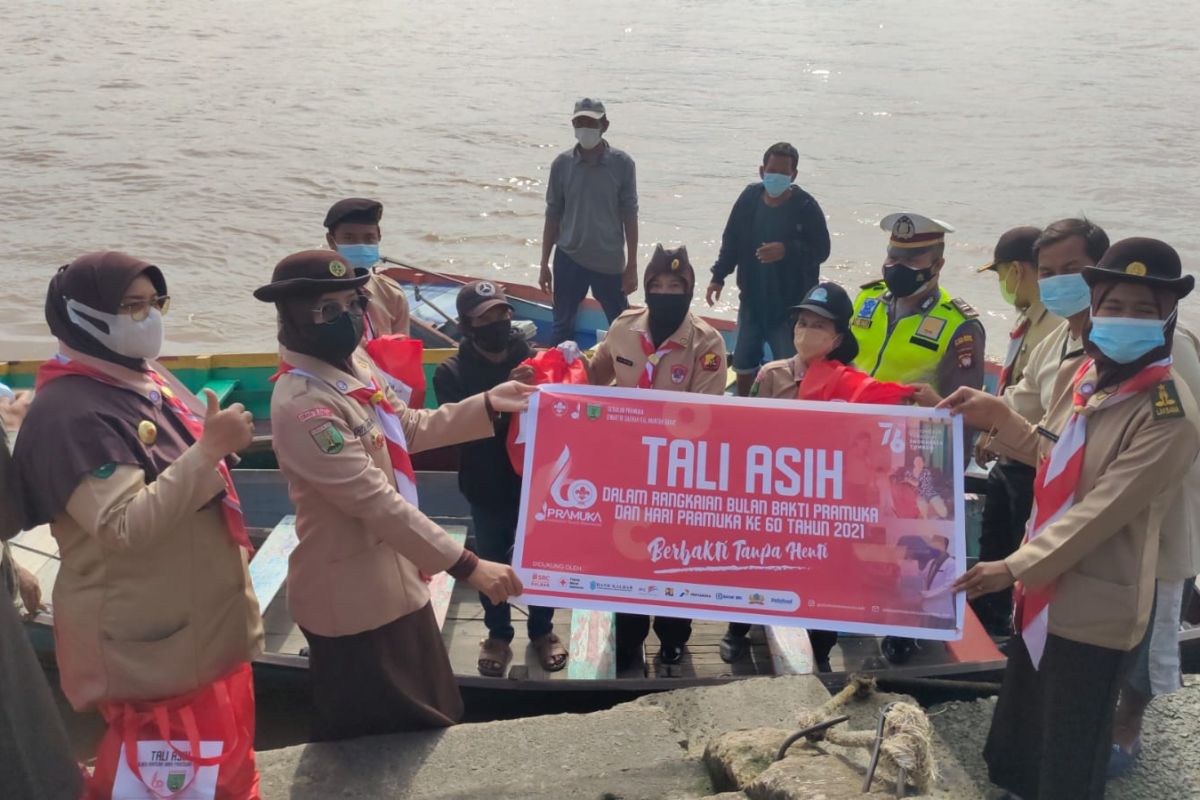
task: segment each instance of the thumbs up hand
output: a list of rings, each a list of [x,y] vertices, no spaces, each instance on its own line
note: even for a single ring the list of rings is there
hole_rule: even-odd
[[[203,434],[197,444],[215,465],[227,456],[247,447],[251,443],[253,436],[253,417],[241,403],[235,403],[224,410],[220,409],[216,394],[209,389],[205,389],[206,401],[206,409]]]

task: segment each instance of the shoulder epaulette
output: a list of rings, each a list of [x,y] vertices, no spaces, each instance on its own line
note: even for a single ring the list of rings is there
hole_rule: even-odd
[[[859,288],[864,290],[867,289],[878,288],[884,285],[884,281],[878,279],[861,284]]]
[[[962,315],[965,319],[975,319],[979,317],[978,312],[969,304],[960,298],[954,298],[950,301],[950,305]]]

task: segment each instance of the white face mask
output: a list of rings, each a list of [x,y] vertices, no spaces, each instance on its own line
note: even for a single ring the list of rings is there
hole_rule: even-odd
[[[115,353],[132,359],[155,359],[160,353],[164,334],[162,315],[158,309],[151,308],[145,320],[136,321],[128,314],[111,314],[93,309],[77,301],[68,299],[66,305],[70,321]],[[93,319],[105,323],[109,329],[106,333],[94,323]]]
[[[576,138],[582,148],[588,150],[595,148],[600,143],[602,136],[602,131],[598,128],[574,128]]]

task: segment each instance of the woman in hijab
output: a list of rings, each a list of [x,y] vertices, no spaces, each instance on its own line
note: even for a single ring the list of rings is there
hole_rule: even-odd
[[[522,411],[534,389],[511,381],[435,411],[407,409],[359,347],[363,337],[367,274],[357,275],[343,256],[324,250],[294,253],[275,266],[271,282],[255,291],[255,298],[277,305],[281,366],[272,396],[273,443],[296,509],[297,545],[289,559],[288,598],[291,614],[308,641],[316,739],[334,739],[451,725],[462,716],[462,702],[431,603],[426,577],[445,570],[499,604],[521,592],[522,586],[510,566],[478,559],[421,512],[410,453],[493,436],[497,414]]]
[[[954,584],[971,598],[1014,586],[1016,635],[1009,642],[1006,672],[984,754],[992,782],[1027,800],[1103,797],[1115,702],[1134,650],[1143,636],[1153,603],[1160,521],[1182,479],[1200,451],[1195,401],[1172,369],[1171,346],[1179,301],[1193,289],[1194,278],[1183,274],[1178,253],[1161,241],[1136,237],[1116,243],[1083,275],[1091,289],[1091,318],[1084,337],[1087,358],[1074,374],[1061,373],[1054,399],[1039,426],[1031,425],[996,397],[962,388],[940,404],[986,434],[987,448],[1037,467],[1034,509],[1024,544],[1006,560],[978,563]]]
[[[835,283],[823,282],[810,290],[792,310],[796,356],[770,362],[761,368],[750,390],[750,397],[823,401],[893,404],[914,396],[916,390],[902,385],[877,380],[851,366],[860,349],[849,326],[854,306],[844,289]],[[727,664],[737,661],[749,651],[749,623],[731,623],[720,644],[720,656]],[[831,671],[830,655],[839,638],[836,631],[809,630],[817,671]],[[867,441],[858,458],[850,460],[848,482],[866,487],[878,481]]]
[[[170,300],[159,268],[120,252],[99,252],[83,255],[54,274],[47,293],[46,318],[60,349],[38,372],[35,397],[18,436],[14,456],[26,512],[25,527],[48,523],[60,549],[61,565],[53,591],[57,658],[63,691],[76,710],[98,709],[112,722],[111,712],[127,701],[159,701],[185,695],[236,674],[248,695],[250,662],[260,651],[263,636],[259,610],[246,569],[249,544],[225,459],[251,440],[251,420],[239,403],[221,412],[210,392],[205,406],[156,361],[163,337],[162,319]],[[240,763],[249,764],[246,786],[231,787],[240,798],[257,791],[252,748]],[[253,732],[253,696],[234,697],[245,730]]]

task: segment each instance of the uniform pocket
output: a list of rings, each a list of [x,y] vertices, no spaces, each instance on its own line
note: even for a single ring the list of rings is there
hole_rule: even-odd
[[[108,668],[109,696],[118,699],[141,699],[171,696],[194,688],[196,680],[197,652],[191,625],[185,622],[173,631],[157,638],[136,640],[105,638],[101,645],[104,658]]]
[[[1138,613],[1139,586],[1119,583],[1076,572],[1068,572],[1060,577],[1050,609],[1050,622],[1052,627],[1064,633],[1076,634],[1085,641],[1114,641],[1132,636]]]

